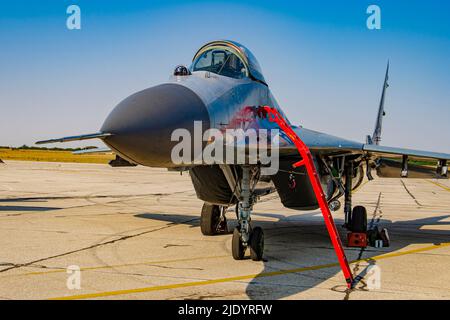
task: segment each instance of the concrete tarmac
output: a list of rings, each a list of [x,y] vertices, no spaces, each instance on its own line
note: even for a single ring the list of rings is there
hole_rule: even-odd
[[[202,202],[197,199],[188,175],[145,167],[113,168],[106,165],[7,161],[0,168],[0,299],[294,299],[450,299],[450,184],[447,180],[377,179],[362,185],[354,195],[354,205],[366,205],[371,223],[388,228],[392,243],[389,248],[345,249],[353,271],[362,278],[353,291],[348,293],[321,215],[320,211],[302,212],[284,208],[275,193],[264,198],[254,207],[253,224],[262,226],[265,232],[265,261],[255,262],[250,259],[235,262],[231,256],[231,234],[208,237],[200,234],[199,219]],[[235,225],[234,212],[231,208],[227,218],[230,231]],[[333,214],[339,227],[343,223],[342,209]],[[346,230],[338,227],[344,239]]]

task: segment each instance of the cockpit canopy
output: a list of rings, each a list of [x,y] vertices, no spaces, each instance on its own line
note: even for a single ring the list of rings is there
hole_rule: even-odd
[[[208,71],[217,74],[238,79],[248,76],[248,70],[245,65],[243,61],[234,53],[226,48],[217,47],[215,48],[211,48],[201,53],[198,57],[193,63],[192,67],[192,71]]]
[[[208,71],[217,74],[238,79],[248,77],[252,79],[266,84],[265,80],[258,62],[251,52],[245,47],[237,42],[224,40],[222,41],[215,41],[208,43],[199,49],[194,57],[191,67],[191,72],[200,71]]]

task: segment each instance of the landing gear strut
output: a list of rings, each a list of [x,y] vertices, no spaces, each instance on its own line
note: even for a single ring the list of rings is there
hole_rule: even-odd
[[[252,228],[250,223],[251,221],[251,212],[255,199],[252,193],[251,182],[251,175],[252,171],[250,166],[242,166],[242,174],[240,198],[238,210],[238,220],[239,226],[234,229],[232,241],[232,255],[234,259],[239,260],[243,259],[247,247],[250,247],[250,251],[252,260],[257,261],[262,259],[264,248],[264,237],[263,230],[259,227]]]
[[[352,204],[352,188],[353,168],[353,164],[350,160],[345,166],[345,176],[344,197],[344,208],[345,220],[344,227],[348,229],[350,229],[349,228],[351,224]]]

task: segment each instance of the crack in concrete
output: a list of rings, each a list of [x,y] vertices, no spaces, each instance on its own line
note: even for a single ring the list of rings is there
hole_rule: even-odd
[[[0,274],[10,270],[16,269],[33,265],[37,263],[60,257],[65,256],[72,254],[107,245],[133,238],[150,233],[158,231],[172,227],[179,224],[188,223],[192,221],[198,220],[200,218],[194,218],[178,223],[172,222],[161,227],[155,229],[149,230],[135,234],[119,237],[119,238],[103,242],[89,246],[59,254],[57,255],[51,256],[20,264],[14,264],[11,266],[0,270]]]
[[[187,247],[192,245],[173,244],[167,244],[163,246],[165,247],[163,248],[176,247]]]
[[[183,270],[194,270],[201,271],[205,270],[203,268],[195,267],[173,267],[161,265],[153,264],[145,264],[145,266],[148,266],[162,268],[166,269]]]
[[[400,181],[402,184],[404,188],[410,196],[416,203],[418,206],[422,207],[422,203],[421,205],[416,198],[407,187],[403,180],[401,179]]]
[[[103,195],[87,196],[89,197],[83,196],[60,196],[30,197],[12,198],[0,199],[0,202],[24,202],[28,201],[33,202],[53,200],[62,200],[81,199],[108,198],[124,198],[131,197],[154,196],[162,196],[171,195],[171,193],[149,193],[147,194],[141,194],[119,195]]]

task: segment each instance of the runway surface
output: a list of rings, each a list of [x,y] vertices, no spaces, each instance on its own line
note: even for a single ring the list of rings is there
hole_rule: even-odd
[[[450,184],[448,180],[377,179],[362,185],[354,195],[354,205],[365,205],[369,213],[369,222],[388,228],[392,242],[389,248],[346,249],[354,273],[362,276],[354,291],[346,292],[344,280],[319,211],[301,212],[283,208],[276,194],[264,198],[254,207],[253,224],[262,226],[265,232],[265,260],[260,262],[250,260],[234,261],[231,256],[231,234],[206,237],[200,233],[199,218],[202,202],[196,198],[189,175],[142,167],[126,168],[112,168],[108,165],[6,161],[0,168],[0,299],[307,299],[450,299]],[[341,210],[333,214],[337,223],[342,226],[344,214]],[[228,222],[230,231],[235,226],[234,213],[230,210]],[[380,286],[372,285],[376,268]],[[345,229],[339,228],[343,238]]]

